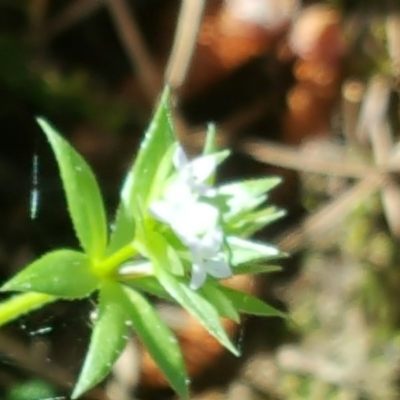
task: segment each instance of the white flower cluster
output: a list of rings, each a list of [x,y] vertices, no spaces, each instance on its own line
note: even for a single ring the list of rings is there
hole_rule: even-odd
[[[189,250],[192,262],[192,275],[190,285],[192,289],[198,289],[205,282],[207,274],[219,279],[230,277],[232,272],[223,249],[224,233],[220,223],[220,216],[219,211],[215,206],[201,201],[201,197],[211,197],[215,195],[215,190],[206,182],[214,174],[217,164],[215,157],[209,156],[203,156],[189,161],[182,147],[177,147],[173,157],[173,164],[177,171],[177,177],[168,187],[162,200],[152,202],[149,209],[150,213],[158,220],[169,225],[180,240]]]

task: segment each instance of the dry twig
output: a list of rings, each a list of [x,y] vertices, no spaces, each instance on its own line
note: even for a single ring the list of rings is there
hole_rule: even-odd
[[[136,71],[144,93],[152,105],[158,95],[162,85],[161,74],[147,50],[136,22],[127,4],[126,0],[113,0],[107,2],[108,7],[118,33],[122,44],[131,63],[133,71]]]
[[[363,103],[359,125],[359,131],[367,135],[371,143],[375,161],[377,166],[386,165],[392,150],[394,146],[394,142],[388,120],[388,112],[390,92],[390,82],[386,77],[376,76],[371,80]],[[400,238],[400,189],[395,180],[391,177],[388,181],[385,187],[382,191],[382,201],[386,218],[392,233],[395,237]]]
[[[69,4],[62,12],[49,23],[46,29],[46,35],[45,39],[49,40],[53,37],[69,29],[73,26],[92,15],[96,11],[103,7],[103,2],[96,0],[75,0]]]
[[[168,63],[165,76],[165,81],[174,89],[180,87],[185,80],[196,45],[197,37],[201,22],[205,4],[205,0],[182,0],[178,23],[172,50]]]

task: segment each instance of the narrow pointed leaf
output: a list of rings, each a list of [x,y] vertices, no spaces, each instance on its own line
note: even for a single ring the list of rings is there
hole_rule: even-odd
[[[285,216],[286,212],[283,210],[272,206],[260,210],[255,212],[248,213],[244,215],[237,219],[235,217],[234,221],[230,222],[229,231],[232,234],[239,234],[243,237],[249,237],[263,228],[268,225]]]
[[[231,154],[230,150],[224,149],[226,150],[222,150],[215,153],[203,155],[196,157],[192,160],[190,162],[192,166],[193,170],[198,170],[208,165],[218,166],[224,162],[230,155]]]
[[[174,247],[167,245],[167,255],[169,262],[168,266],[173,275],[179,276],[183,276],[184,274],[184,267],[180,257],[179,256]]]
[[[217,130],[215,124],[212,123],[208,124],[207,129],[205,141],[202,154],[204,155],[208,155],[212,154],[217,153],[218,149],[217,148],[216,135],[217,137]],[[214,171],[214,172],[207,180],[207,184],[211,186],[214,186],[216,178],[216,171]]]
[[[206,284],[201,287],[199,291],[207,300],[211,302],[221,317],[227,318],[236,322],[240,322],[240,316],[236,309],[230,300],[219,287],[212,284]]]
[[[107,238],[107,227],[104,206],[99,188],[96,180],[91,169],[79,154],[56,131],[46,120],[39,118],[37,120],[48,140],[54,152],[58,164],[70,214],[76,234],[83,249],[91,258],[98,259],[103,255],[106,246]]]
[[[122,352],[128,339],[128,328],[126,311],[124,306],[126,302],[124,297],[121,298],[121,289],[119,284],[107,283],[100,289],[98,315],[94,326],[88,351],[85,359],[84,364],[73,393],[72,398],[75,399],[81,396],[85,392],[103,380],[110,372],[114,363]]]
[[[176,140],[172,124],[172,120],[170,106],[170,91],[167,87],[163,92],[155,114],[142,142],[132,170],[133,179],[132,192],[132,206],[137,209],[145,205],[149,194],[152,183],[160,162],[168,149]]]
[[[156,278],[152,277],[144,277],[140,278],[129,280],[131,279],[122,280],[122,282],[128,286],[133,288],[133,289],[142,291],[165,300],[171,301],[172,299],[171,297],[160,284]]]
[[[225,295],[232,303],[232,304],[238,311],[242,313],[261,316],[265,316],[269,317],[274,316],[286,318],[286,315],[282,312],[264,302],[259,299],[248,294],[231,288],[225,287],[221,287],[222,291]]]
[[[1,287],[0,291],[15,291],[44,293],[50,295],[54,295],[63,298],[81,298],[87,296],[97,288],[99,281],[90,268],[90,262],[88,258],[85,254],[76,251],[68,250],[57,250],[46,254],[29,265]]]
[[[278,185],[281,181],[281,179],[276,177],[270,177],[268,178],[249,180],[231,183],[223,185],[218,189],[218,195],[227,196],[227,204],[229,211],[223,216],[227,221],[244,213],[254,209],[266,200],[266,193]]]
[[[173,155],[175,151],[178,146],[178,143],[173,143],[165,152],[164,156],[162,158],[158,163],[158,167],[154,175],[154,176],[149,194],[148,201],[150,204],[151,200],[160,198],[162,193],[169,178],[174,171],[173,162]]]
[[[190,313],[197,318],[202,325],[206,328],[209,333],[217,339],[220,343],[234,354],[238,356],[239,352],[232,343],[221,323],[218,312],[212,304],[190,288],[186,284],[179,281],[167,273],[163,272],[159,275],[160,282],[168,293],[183,307]]]
[[[182,282],[171,275],[166,267],[169,261],[167,251],[167,244],[161,235],[155,232],[147,231],[146,233],[147,247],[149,251],[149,256],[153,264],[156,277],[164,288],[166,292],[191,314],[196,317],[212,336],[214,336],[217,340],[234,354],[239,355],[238,351],[232,343],[222,325],[218,313],[212,304],[205,299],[198,293],[189,288],[187,283]]]
[[[30,293],[25,293],[16,295],[0,303],[0,326],[8,323],[25,314],[27,314],[49,303],[56,301],[58,297],[40,293],[28,292]]]
[[[206,155],[211,154],[217,152],[217,140],[216,142],[217,130],[215,124],[212,123],[208,124],[207,129],[205,141],[203,151],[203,155]]]
[[[157,171],[159,164],[165,153],[174,142],[175,137],[171,121],[170,104],[170,91],[167,87],[163,92],[155,114],[142,142],[135,161],[131,169],[128,173],[122,190],[120,203],[110,245],[109,254],[114,249],[124,246],[132,241],[135,233],[135,219],[142,209],[146,209],[154,177]]]
[[[131,197],[133,182],[133,176],[129,173],[126,177],[120,195],[120,203],[118,207],[114,223],[112,227],[109,245],[106,252],[109,255],[115,252],[119,249],[132,242],[133,242],[135,236],[136,226],[134,215],[131,208]]]
[[[274,265],[254,264],[240,264],[242,265],[235,266],[233,270],[235,275],[246,274],[250,274],[252,275],[266,273],[278,272],[282,270],[281,266]]]
[[[125,308],[133,324],[133,328],[146,347],[153,359],[161,370],[165,375],[172,387],[179,395],[183,399],[189,399],[187,383],[187,376],[183,358],[180,348],[176,338],[171,330],[167,326],[146,299],[137,292],[129,288],[124,289],[126,295],[129,299],[129,303]]]
[[[271,245],[244,239],[239,238],[237,237],[231,236],[226,239],[231,250],[232,257],[231,260],[232,265],[238,265],[247,263],[259,260],[269,260],[284,256],[276,247]]]

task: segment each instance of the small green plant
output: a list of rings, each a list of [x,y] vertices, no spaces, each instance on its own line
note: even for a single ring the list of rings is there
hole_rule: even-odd
[[[214,128],[209,129],[203,154],[193,160],[189,159],[177,142],[171,122],[169,107],[169,90],[165,89],[135,161],[125,179],[115,220],[109,228],[100,190],[91,169],[81,157],[43,118],[37,119],[52,148],[58,164],[71,219],[82,250],[60,249],[49,252],[33,262],[2,286],[1,291],[23,292],[0,304],[0,325],[58,299],[73,300],[93,295],[97,300],[97,309],[90,343],[84,364],[72,395],[75,399],[104,379],[123,350],[132,328],[139,336],[175,391],[184,399],[188,399],[188,380],[180,348],[174,335],[146,298],[146,293],[178,303],[198,319],[211,335],[234,354],[238,355],[238,351],[226,333],[220,321],[221,316],[239,322],[239,314],[244,313],[268,316],[284,316],[279,311],[248,294],[224,286],[219,280],[238,274],[253,274],[276,271],[277,267],[260,263],[283,256],[275,247],[248,239],[253,233],[281,216],[282,212],[274,207],[260,208],[267,198],[266,193],[280,182],[278,178],[267,178],[229,183],[216,186],[214,182],[216,167],[228,157],[229,151],[216,151]]]

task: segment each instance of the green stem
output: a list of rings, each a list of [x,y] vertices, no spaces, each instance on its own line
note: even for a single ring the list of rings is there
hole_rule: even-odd
[[[40,293],[30,292],[17,295],[2,303],[0,303],[0,326],[10,322],[15,319],[24,314],[26,314],[36,309],[41,307],[46,304],[57,300],[58,297]]]
[[[94,272],[101,276],[107,276],[111,274],[123,263],[127,261],[135,255],[137,254],[137,250],[130,244],[123,247],[104,260],[98,264],[94,265]]]

